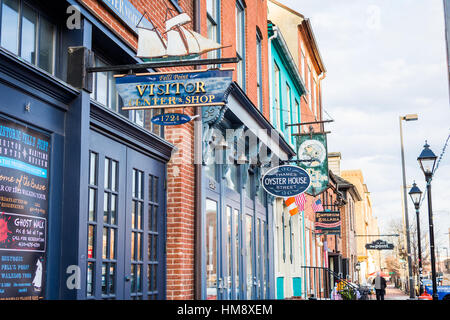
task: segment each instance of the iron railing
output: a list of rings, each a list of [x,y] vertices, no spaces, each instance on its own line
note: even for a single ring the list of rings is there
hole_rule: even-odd
[[[332,292],[336,284],[338,291],[344,299],[357,300],[357,295],[358,287],[345,279],[344,277],[328,268],[322,267],[303,266],[302,269],[303,269],[304,279],[309,279],[309,281],[312,281],[313,294],[309,294],[309,298],[322,299],[332,299]],[[311,287],[308,283],[308,289]],[[308,290],[304,292],[308,294]]]

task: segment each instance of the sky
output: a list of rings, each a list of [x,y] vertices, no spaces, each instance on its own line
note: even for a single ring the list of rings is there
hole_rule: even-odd
[[[394,220],[403,219],[402,202],[402,176],[399,117],[408,114],[418,114],[420,120],[402,123],[403,129],[407,184],[411,186],[414,180],[422,191],[426,189],[425,179],[417,161],[426,139],[438,158],[450,133],[449,85],[445,36],[445,26],[442,0],[278,0],[310,19],[318,46],[327,71],[326,77],[323,81],[323,98],[324,118],[328,119],[328,114],[334,122],[326,125],[326,130],[332,132],[328,137],[328,151],[342,153],[341,170],[361,169],[372,198],[373,215],[377,217],[381,232],[387,233]],[[432,181],[432,201],[436,246],[449,248],[450,208],[450,142]],[[421,206],[421,230],[428,233],[428,207],[426,199]],[[415,210],[408,195],[408,215],[410,224],[416,224]]]

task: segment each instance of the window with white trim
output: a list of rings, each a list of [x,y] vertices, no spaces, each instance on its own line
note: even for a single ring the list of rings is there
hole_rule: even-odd
[[[257,84],[257,103],[258,107],[261,112],[263,111],[263,98],[262,83],[263,79],[262,78],[262,41],[258,31],[256,37],[257,57],[257,78],[256,76]]]
[[[292,113],[291,94],[291,90],[290,86],[286,83],[286,106],[285,106],[287,114],[287,119],[285,119],[284,123],[291,124],[292,124]],[[291,139],[292,127],[287,127],[286,129],[288,136],[288,140],[290,143]]]
[[[219,12],[220,4],[220,0],[207,0],[207,34],[209,39],[219,42],[220,35],[219,32],[220,17]],[[218,58],[219,54],[219,50],[212,50],[207,53],[208,59],[213,59]]]
[[[308,94],[308,105],[311,111],[313,111],[312,102],[312,89],[313,91],[312,84],[312,79],[311,68],[308,62],[307,70]]]
[[[236,3],[236,54],[239,59],[240,57],[240,62],[237,63],[237,82],[245,92],[245,31],[245,10],[243,4],[238,0]]]
[[[280,115],[281,112],[280,107],[280,70],[277,64],[275,62],[274,64],[274,97],[275,101],[274,102],[275,110],[273,110],[274,121],[273,122],[275,126],[276,130],[281,128]]]

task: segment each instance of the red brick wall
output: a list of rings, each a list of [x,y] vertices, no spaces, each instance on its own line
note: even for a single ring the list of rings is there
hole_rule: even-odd
[[[263,113],[268,120],[270,113],[269,95],[268,70],[268,43],[267,20],[267,0],[248,0],[244,2],[245,6],[245,56],[246,94],[257,108],[257,84],[256,82],[257,68],[256,33],[258,28],[262,36],[262,63]],[[221,45],[230,47],[222,49],[222,57],[236,57],[236,1],[232,0],[222,0],[220,9],[221,37]],[[202,6],[201,10],[202,20],[202,34],[206,35],[206,0],[202,0]],[[231,67],[236,69],[235,63],[222,66],[226,68]],[[235,71],[232,79],[236,81],[237,76]]]
[[[118,19],[111,12],[107,7],[97,0],[78,0],[81,4],[87,8],[90,12],[100,20],[118,36],[124,40],[129,46],[133,47],[137,47],[137,37]]]
[[[303,80],[306,86],[307,90],[311,91],[311,100],[312,111],[310,108],[307,94],[303,95],[301,103],[301,122],[309,122],[318,121],[322,120],[322,111],[320,107],[321,87],[322,87],[320,79],[318,77],[318,73],[319,71],[313,61],[312,52],[309,48],[310,45],[307,39],[299,28],[298,33],[298,37],[299,41],[298,50],[299,50],[298,55],[299,59],[298,63],[299,69],[301,75],[305,75]],[[314,89],[314,80],[313,75],[316,76],[317,80],[316,84],[317,90],[317,98],[312,92]],[[305,62],[306,63],[302,64],[302,56],[301,47],[300,43],[303,43],[304,49],[305,58]],[[320,124],[314,124],[313,127],[315,132],[320,132],[322,127]],[[307,79],[308,75],[308,60],[311,61],[311,73],[309,79]],[[302,130],[307,129],[306,126],[302,126]],[[317,117],[315,116],[314,111],[317,110]]]

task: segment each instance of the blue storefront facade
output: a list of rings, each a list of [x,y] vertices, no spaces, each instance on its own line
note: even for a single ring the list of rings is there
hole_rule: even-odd
[[[295,155],[293,150],[248,98],[237,83],[232,83],[227,105],[223,107],[203,108],[203,132],[202,199],[202,244],[201,249],[202,265],[202,299],[241,300],[254,300],[273,299],[275,295],[275,283],[274,240],[272,232],[274,221],[274,198],[266,193],[261,184],[261,178],[273,164],[291,158]]]
[[[92,13],[74,1],[43,2],[39,1],[3,0],[1,4],[0,92],[3,98],[0,102],[0,121],[5,130],[14,127],[23,137],[35,135],[48,142],[48,153],[36,154],[44,157],[45,162],[37,162],[32,156],[36,150],[24,144],[25,139],[10,143],[11,134],[2,136],[2,149],[10,163],[21,163],[20,167],[2,165],[2,176],[12,179],[1,181],[6,191],[10,190],[8,183],[16,184],[11,177],[21,176],[31,183],[21,185],[2,197],[2,220],[7,231],[0,248],[3,269],[0,287],[0,298],[47,299],[165,299],[165,217],[166,195],[165,190],[166,166],[174,146],[162,138],[163,132],[154,128],[145,128],[140,113],[119,111],[121,100],[116,93],[110,73],[97,73],[93,80],[93,91],[76,88],[67,83],[67,75],[70,47],[84,47],[94,52],[96,65],[138,63],[135,53],[114,33],[103,25]],[[45,220],[45,230],[37,237],[27,239],[14,234],[38,232],[25,223],[35,218]],[[78,28],[68,28],[68,8],[75,4],[80,11]],[[30,168],[29,159],[35,167],[48,169],[46,184],[37,184],[37,175],[23,168]],[[14,148],[24,153],[23,162],[18,162],[18,152],[5,153]],[[15,247],[8,237],[13,237],[24,245],[20,248]],[[13,218],[16,229],[6,218],[20,215],[28,219]],[[36,252],[40,253],[39,261],[27,259]],[[45,207],[32,197],[37,195],[45,203]],[[29,211],[18,214],[21,204],[23,211]]]

